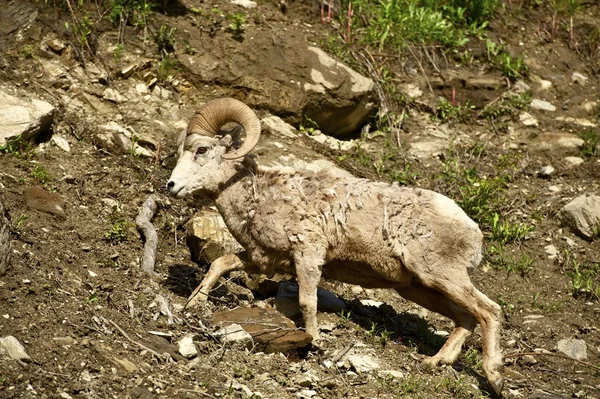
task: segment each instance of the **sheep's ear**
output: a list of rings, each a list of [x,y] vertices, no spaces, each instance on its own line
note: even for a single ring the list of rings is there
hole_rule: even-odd
[[[178,157],[179,157],[183,154],[184,150],[185,138],[187,137],[186,130],[183,130],[180,134],[177,140],[177,149]]]
[[[219,144],[227,148],[230,148],[233,142],[233,138],[229,135],[225,135],[225,136],[219,138]]]

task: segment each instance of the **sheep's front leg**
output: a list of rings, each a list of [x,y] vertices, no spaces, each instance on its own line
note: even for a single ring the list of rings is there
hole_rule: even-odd
[[[312,336],[314,342],[320,340],[317,319],[317,287],[321,277],[322,267],[325,262],[323,257],[313,251],[309,252],[302,251],[294,256],[297,279],[299,287],[299,302],[305,324],[306,332]]]
[[[205,303],[211,290],[222,276],[230,272],[244,269],[244,264],[238,256],[233,254],[228,254],[217,259],[211,264],[207,273],[201,283],[193,292],[188,299],[185,308],[196,306],[199,304]]]

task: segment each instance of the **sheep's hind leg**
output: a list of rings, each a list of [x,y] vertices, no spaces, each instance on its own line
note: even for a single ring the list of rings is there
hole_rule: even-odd
[[[244,264],[237,255],[229,254],[221,257],[212,262],[207,273],[201,283],[193,292],[188,299],[185,308],[196,306],[205,303],[211,290],[222,276],[230,272],[244,269]]]
[[[500,306],[491,300],[473,286],[466,271],[460,272],[458,268],[447,268],[445,274],[437,276],[435,272],[416,276],[422,284],[439,292],[451,301],[465,310],[475,317],[482,328],[483,344],[483,369],[488,381],[495,392],[500,395],[503,384],[503,378],[501,372],[503,365],[502,353],[500,345],[501,311]],[[447,273],[450,269],[453,273]]]
[[[477,323],[475,318],[463,309],[455,304],[446,297],[437,291],[426,287],[418,283],[413,282],[409,287],[403,288],[398,288],[397,292],[406,299],[416,303],[431,311],[444,315],[454,321],[456,326],[449,336],[444,344],[437,354],[424,360],[425,365],[436,366],[439,364],[453,364],[457,359],[461,352],[462,347],[466,339],[473,331]]]

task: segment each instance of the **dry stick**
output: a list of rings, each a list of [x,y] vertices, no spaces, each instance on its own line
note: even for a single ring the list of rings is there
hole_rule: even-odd
[[[339,351],[331,358],[331,362],[334,364],[341,360],[342,357],[347,354],[354,345],[354,341],[351,341],[351,342],[344,347],[344,348]]]
[[[107,319],[109,323],[110,323],[128,340],[132,343],[138,346],[144,350],[146,350],[150,353],[156,356],[160,359],[163,357],[157,352],[138,342],[129,337],[129,335],[119,326],[116,323],[109,319]]]
[[[592,368],[600,371],[600,367],[590,363],[577,359],[572,358],[568,356],[556,353],[548,352],[520,352],[522,353],[517,353],[504,356],[505,359],[516,357],[529,356],[529,355],[534,356],[551,356],[558,357],[564,359],[573,361]]]
[[[5,216],[4,209],[2,202],[0,200],[0,275],[5,274],[7,269],[10,258],[11,251],[10,246],[10,225],[8,220]]]
[[[432,95],[435,95],[429,80],[423,67],[420,61],[416,56],[413,51],[412,46],[407,46],[411,54],[416,61],[427,83],[429,88]]]
[[[141,262],[141,266],[142,270],[151,275],[153,275],[158,242],[158,237],[155,228],[150,221],[156,212],[157,206],[154,194],[151,194],[146,200],[142,206],[138,215],[135,221],[138,229],[146,239],[144,246],[144,250]]]

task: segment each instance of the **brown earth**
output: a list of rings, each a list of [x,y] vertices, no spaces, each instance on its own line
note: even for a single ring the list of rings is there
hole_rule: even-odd
[[[319,377],[313,388],[321,398],[464,397],[488,397],[480,363],[481,341],[479,331],[469,339],[458,364],[426,371],[419,361],[439,349],[444,339],[432,332],[453,328],[449,320],[428,313],[384,290],[354,291],[334,283],[323,283],[347,302],[350,318],[319,312],[319,324],[334,323],[333,331],[325,333],[322,348],[303,353],[266,354],[223,347],[206,335],[199,323],[207,324],[207,312],[176,312],[176,323],[169,325],[154,302],[158,293],[181,307],[207,268],[192,264],[185,240],[185,224],[198,207],[193,201],[176,201],[163,195],[163,188],[174,163],[173,152],[177,131],[165,135],[160,162],[128,155],[113,155],[94,146],[89,136],[98,127],[88,123],[85,115],[70,114],[59,108],[55,127],[60,122],[69,127],[70,154],[50,145],[24,158],[0,153],[0,197],[12,222],[12,259],[8,273],[0,278],[0,338],[11,334],[22,342],[33,361],[23,365],[3,359],[0,365],[0,398],[152,398],[251,397],[231,381],[239,382],[267,398],[292,397],[307,387],[298,382],[307,371]],[[480,157],[458,151],[465,162],[483,172],[493,173],[497,157],[510,151],[520,159],[509,187],[507,214],[515,220],[530,221],[535,213],[535,229],[521,245],[507,246],[508,253],[531,256],[534,265],[526,275],[493,268],[486,261],[472,277],[477,287],[502,305],[505,312],[502,342],[507,357],[505,397],[534,398],[600,398],[600,305],[597,298],[573,297],[566,250],[581,262],[599,262],[600,240],[585,242],[561,227],[556,213],[567,201],[582,192],[600,193],[600,163],[593,157],[576,167],[565,166],[563,152],[533,152],[524,144],[511,149],[510,133],[498,132],[484,120],[458,127],[474,138],[489,138],[490,148]],[[564,28],[554,37],[548,33],[549,19],[541,8],[501,13],[491,24],[490,37],[503,40],[515,55],[526,50],[532,75],[553,81],[553,91],[543,93],[530,77],[533,96],[547,96],[559,108],[555,115],[537,114],[541,124],[551,131],[576,131],[580,128],[568,122],[555,122],[554,116],[588,117],[578,105],[598,98],[598,54],[588,30],[600,25],[600,8],[592,3],[575,24],[579,46],[574,50]],[[0,12],[1,84],[55,104],[64,89],[47,85],[35,59],[17,57],[24,43],[39,47],[41,39],[51,33],[73,44],[77,39],[63,35],[67,11],[47,9],[33,18],[36,2],[24,2],[18,14],[11,13],[14,1]],[[284,16],[275,2],[268,1],[249,14],[246,36],[262,36],[262,43],[287,33],[266,28],[270,23],[310,37],[314,41],[336,34],[333,26],[320,24],[318,7],[290,1]],[[507,87],[486,90],[465,85],[473,76],[497,78],[499,74],[480,62],[459,67],[446,58],[439,76],[431,64],[425,64],[436,94],[450,98],[454,87],[458,101],[481,107],[498,97]],[[133,225],[139,207],[150,193],[158,193],[161,205],[153,221],[159,232],[157,278],[149,279],[138,267],[144,243]],[[230,34],[218,29],[212,39],[204,31],[189,31],[190,7],[235,9],[221,1],[206,2],[186,0],[169,15],[157,13],[148,21],[151,30],[166,22],[185,33],[177,40],[216,40],[214,44],[235,46]],[[31,173],[36,164],[43,164],[51,180],[45,186],[60,195],[66,202],[66,219],[27,208],[23,199],[24,188],[40,184]],[[320,364],[351,342],[358,351],[378,357],[382,370],[399,370],[404,376],[392,380],[374,373],[349,373],[346,366],[326,368]],[[241,95],[235,87],[201,84],[182,67],[177,76],[190,85],[179,93],[183,113],[192,113],[195,101],[219,95]],[[418,185],[456,195],[456,189],[440,180],[441,162],[414,162]],[[582,363],[556,353],[557,340],[576,337],[587,342],[588,358]],[[210,306],[215,311],[248,305],[248,299],[236,293],[233,281]],[[328,150],[319,151],[359,175],[382,179],[372,168]],[[177,354],[176,341],[191,331],[201,352],[192,363]],[[135,49],[156,60],[155,49],[141,46],[142,33],[130,30],[125,43],[126,52]],[[105,236],[117,220],[129,221],[123,242],[110,241]],[[398,83],[423,80],[422,74],[412,78],[404,72],[404,64],[391,62],[384,66],[396,73]],[[572,71],[586,73],[592,81],[584,90],[571,84]],[[120,66],[110,52],[98,52],[99,61],[114,73]],[[510,120],[507,125],[529,139],[544,130],[525,128]],[[550,163],[558,170],[549,180],[537,178],[537,169]],[[23,21],[32,22],[21,42],[11,36]],[[561,253],[556,262],[548,259],[543,249],[551,242]],[[98,40],[107,40],[114,27],[107,21],[99,27]],[[403,128],[402,137],[409,136],[420,126],[410,118]],[[360,304],[360,298],[384,301],[380,309]],[[297,139],[297,146],[316,146],[307,140]],[[249,57],[265,57],[261,46]],[[136,115],[125,115],[125,120],[135,125]],[[473,43],[473,50],[485,51],[481,43]],[[75,65],[82,60],[76,55],[69,60]],[[548,186],[559,186],[560,192],[549,191]],[[381,328],[372,332],[373,322]]]

